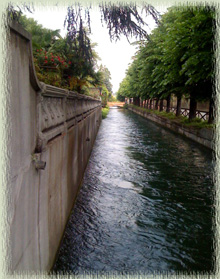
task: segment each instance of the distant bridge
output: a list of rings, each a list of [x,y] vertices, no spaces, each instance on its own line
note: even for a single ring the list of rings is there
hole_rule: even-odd
[[[108,102],[108,104],[109,108],[114,107],[123,107],[125,103],[123,102]]]

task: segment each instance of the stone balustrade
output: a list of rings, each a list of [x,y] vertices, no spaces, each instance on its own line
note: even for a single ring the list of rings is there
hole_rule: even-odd
[[[42,150],[51,139],[61,134],[66,132],[66,130],[75,125],[87,117],[96,109],[101,106],[101,100],[97,99],[71,91],[45,84],[41,82],[40,85],[41,89],[38,94],[38,143],[37,145],[38,151]]]

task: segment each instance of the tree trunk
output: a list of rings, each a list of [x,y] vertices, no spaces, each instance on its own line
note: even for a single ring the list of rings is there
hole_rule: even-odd
[[[189,119],[190,121],[194,119],[195,117],[196,119],[196,115],[197,103],[195,99],[196,98],[191,97],[190,100],[190,106]]]
[[[152,99],[150,99],[150,110],[152,107]]]
[[[135,97],[133,98],[134,102],[134,105],[139,106],[140,106],[140,97]]]
[[[181,114],[181,102],[182,98],[181,97],[177,97],[177,103],[176,112],[176,116],[180,116]]]
[[[136,105],[137,105],[137,102],[136,97],[133,97],[133,104]]]
[[[214,100],[212,95],[210,99],[209,112],[209,116],[208,123],[210,124],[214,123]]]
[[[163,99],[161,99],[160,102],[160,106],[159,111],[163,111]]]
[[[155,105],[155,110],[158,110],[158,106],[159,100],[157,97]]]
[[[145,99],[145,108],[148,108],[148,101],[149,100]]]
[[[166,112],[169,113],[170,111],[171,95],[169,95],[166,100],[167,101],[167,105]]]
[[[149,109],[149,99],[147,99],[147,104],[146,108]]]

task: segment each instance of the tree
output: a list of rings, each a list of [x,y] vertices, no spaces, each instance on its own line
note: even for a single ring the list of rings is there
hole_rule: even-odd
[[[60,30],[53,30],[45,28],[35,20],[32,18],[27,18],[26,16],[22,15],[21,15],[20,19],[20,23],[32,36],[32,45],[34,49],[34,50],[38,48],[43,48],[46,50],[47,50],[58,40],[56,39],[61,39]]]
[[[128,77],[125,77],[120,84],[118,92],[117,91],[116,95],[117,100],[124,102],[123,101],[126,99],[124,98],[129,96],[128,84],[130,82],[128,81]]]
[[[193,119],[196,115],[196,101],[210,100],[210,123],[213,119],[212,114],[213,95],[212,88],[213,75],[214,55],[213,51],[214,47],[215,17],[215,9],[212,7],[181,7],[183,8],[172,7],[162,17],[157,27],[145,42],[140,44],[139,49],[132,64],[129,68],[127,74],[130,89],[129,94],[143,98],[154,98],[167,99],[167,111],[169,111],[170,94],[175,94],[177,97],[177,115],[180,115],[180,105],[182,96],[190,98],[190,111],[189,120]]]
[[[112,95],[113,91],[112,93],[112,85],[110,79],[111,81],[111,74],[109,70],[106,66],[104,66],[101,64],[98,70],[99,70],[100,73],[101,71],[103,78],[103,83],[106,87],[107,88],[110,95]]]
[[[144,21],[138,10],[140,8],[134,3],[127,4],[125,3],[118,3],[117,5],[109,3],[103,3],[99,4],[101,16],[101,23],[105,22],[109,31],[109,35],[111,40],[118,40],[121,35],[125,35],[129,41],[129,37],[133,36],[137,38],[146,38],[148,35],[144,28],[147,24]],[[69,6],[67,10],[67,14],[64,25],[67,26],[68,35],[67,39],[70,49],[74,48],[76,53],[79,52],[81,57],[86,63],[90,68],[93,68],[92,53],[92,49],[89,37],[87,35],[88,32],[91,32],[90,19],[90,13],[91,5],[83,8],[80,3],[76,3],[75,5]],[[18,12],[13,5],[9,4],[8,7],[8,18],[12,18],[19,21],[22,10],[27,10],[31,11],[28,5],[24,4],[23,6],[17,6]],[[158,21],[159,15],[156,9],[152,6],[148,4],[144,4],[142,7],[142,11],[147,15],[151,15],[156,22]],[[82,12],[85,12],[85,19],[83,20]],[[80,85],[79,91],[81,87]]]
[[[139,7],[134,3],[120,3],[116,4],[101,2],[99,5],[101,16],[101,23],[105,23],[109,31],[109,35],[111,40],[118,40],[122,35],[126,36],[126,37],[129,42],[129,37],[133,37],[141,39],[149,36],[144,28],[144,27],[148,25],[143,19],[139,11]],[[84,7],[79,2],[67,8],[67,14],[65,19],[64,24],[67,28],[68,34],[68,41],[70,46],[79,44],[80,49],[83,54],[84,58],[90,62],[91,51],[90,44],[90,40],[86,33],[87,32],[91,32],[90,18],[90,14],[91,4]],[[16,7],[11,4],[9,4],[7,9],[8,13],[8,18],[12,18],[19,21],[22,10],[27,10],[32,12],[30,6],[26,4]],[[151,15],[157,23],[159,18],[159,13],[152,5],[148,4],[142,4],[142,11],[147,15]],[[83,13],[84,15],[84,21],[83,18]]]
[[[108,106],[107,105],[108,100],[109,92],[105,85],[102,85],[102,93],[101,97],[102,101],[102,106],[104,107]]]
[[[89,60],[86,60],[84,51],[80,47],[80,39],[78,36],[76,41],[72,45],[68,43],[68,38],[62,38],[59,33],[59,30],[51,30],[44,27],[31,18],[27,18],[24,16],[20,16],[20,22],[32,35],[32,40],[34,59],[38,77],[42,81],[52,85],[66,88],[71,90],[75,90],[80,93],[86,93],[88,87],[101,85],[102,81],[102,77],[101,72],[95,71],[96,61],[98,57],[94,50],[95,43],[89,45],[91,51],[89,54]],[[85,29],[84,34],[87,34]]]
[[[138,10],[138,6],[134,3],[126,3],[122,2],[117,4],[103,2],[99,4],[101,16],[101,23],[105,23],[109,31],[109,35],[111,40],[118,40],[123,34],[129,41],[129,37],[144,38],[148,35],[144,28],[147,24],[143,19]],[[67,15],[65,20],[65,24],[67,27],[68,32],[68,36],[71,40],[75,40],[78,33],[82,33],[82,24],[84,23],[82,14],[85,13],[84,19],[89,31],[91,31],[90,20],[90,9],[92,8],[91,4],[85,7],[81,6],[80,3],[75,3],[77,4],[68,7],[67,11]],[[159,14],[157,10],[151,5],[147,4],[143,4],[142,8],[142,12],[145,12],[145,15],[151,15],[156,22],[158,22]]]

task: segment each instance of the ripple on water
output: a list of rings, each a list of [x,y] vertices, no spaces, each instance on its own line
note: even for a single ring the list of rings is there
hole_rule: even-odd
[[[194,143],[170,132],[128,111],[118,110],[110,110],[108,117],[102,122],[78,198],[65,232],[58,258],[54,267],[54,271],[70,271],[76,275],[86,271],[143,272],[147,273],[157,271],[163,272],[168,271],[172,273],[176,271],[213,271],[213,236],[212,227],[213,205],[213,167],[209,151],[201,148]]]

